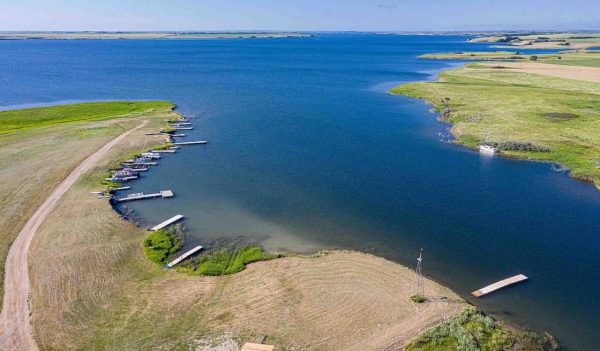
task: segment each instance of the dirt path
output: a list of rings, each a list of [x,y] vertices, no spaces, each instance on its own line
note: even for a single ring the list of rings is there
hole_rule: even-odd
[[[25,225],[18,235],[11,247],[6,261],[4,301],[0,317],[0,350],[39,350],[33,337],[33,330],[29,319],[30,313],[29,304],[30,284],[28,272],[28,263],[27,259],[29,247],[34,235],[47,216],[52,212],[63,195],[73,184],[114,146],[133,132],[145,126],[149,122],[145,121],[142,124],[122,134],[101,148],[86,159],[69,174],[43,203]]]
[[[488,66],[498,66],[500,65],[507,68],[512,71],[555,77],[586,81],[600,83],[600,68],[595,67],[575,66],[530,62],[511,62],[493,63],[487,62],[481,64]]]

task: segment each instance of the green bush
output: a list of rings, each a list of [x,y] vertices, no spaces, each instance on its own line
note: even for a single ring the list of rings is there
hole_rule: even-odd
[[[424,296],[417,294],[415,294],[410,297],[413,302],[418,303],[422,303],[426,301],[426,298]]]
[[[158,264],[164,264],[169,256],[180,250],[183,244],[183,240],[172,231],[162,230],[153,232],[144,240],[142,244],[146,257],[150,260]]]

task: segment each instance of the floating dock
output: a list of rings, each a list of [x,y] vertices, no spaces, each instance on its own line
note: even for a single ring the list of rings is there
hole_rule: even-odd
[[[164,190],[157,193],[147,194],[139,193],[141,194],[135,194],[122,198],[117,199],[118,202],[122,202],[138,200],[154,198],[162,197],[163,198],[170,198],[174,196],[173,192],[170,190]]]
[[[151,152],[156,153],[174,153],[176,152],[175,149],[163,149],[161,150],[151,150]]]
[[[190,125],[193,123],[187,122],[175,122],[171,124],[174,126],[179,126]]]
[[[517,275],[497,282],[480,289],[472,292],[471,294],[476,297],[480,297],[488,294],[500,289],[508,286],[514,284],[527,280],[528,280],[528,277],[522,274]]]
[[[179,214],[175,216],[155,226],[151,228],[152,231],[156,231],[164,228],[184,218],[184,216]]]
[[[179,130],[193,130],[193,127],[173,127],[174,129]]]
[[[128,165],[126,166],[133,165],[137,165],[152,166],[156,166],[157,164],[157,162],[135,162],[132,160],[128,160],[124,162],[123,161],[122,165]]]
[[[207,141],[191,141],[189,142],[177,142],[172,144],[175,145],[189,145],[202,144],[206,144],[209,142]]]
[[[174,260],[163,267],[163,268],[168,269],[172,268],[174,266],[187,258],[203,248],[202,246],[197,246],[192,249],[188,251]]]
[[[184,137],[187,135],[183,134],[171,134],[172,137]]]

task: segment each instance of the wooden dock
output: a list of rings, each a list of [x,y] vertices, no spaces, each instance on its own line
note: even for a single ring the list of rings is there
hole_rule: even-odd
[[[151,228],[152,231],[156,231],[164,228],[184,218],[184,216],[179,214],[175,216],[155,226]]]
[[[177,142],[172,144],[175,145],[191,145],[202,144],[206,144],[209,142],[207,141],[191,141],[189,142]]]
[[[129,186],[125,186],[121,187],[109,187],[109,190],[113,191],[117,191],[128,190],[132,187]]]
[[[203,248],[202,246],[197,246],[192,249],[188,251],[171,262],[166,265],[162,268],[169,269],[176,265],[187,258]]]
[[[508,286],[514,284],[524,281],[528,279],[528,277],[522,274],[517,275],[497,282],[480,289],[472,292],[471,294],[476,297],[480,297],[488,294],[500,289]]]
[[[157,193],[147,194],[139,193],[141,194],[130,194],[130,195],[123,198],[120,198],[116,200],[119,202],[125,202],[130,201],[147,199],[160,197],[163,198],[170,198],[174,196],[173,192],[170,190],[164,190]]]

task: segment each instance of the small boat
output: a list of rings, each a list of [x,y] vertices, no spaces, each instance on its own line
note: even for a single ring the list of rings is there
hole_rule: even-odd
[[[122,169],[123,172],[132,172],[130,173],[137,172],[142,172],[147,171],[147,168],[143,167],[139,167],[139,165],[134,165],[131,167],[127,167]]]
[[[134,173],[130,171],[126,170],[120,170],[122,171],[118,171],[113,174],[113,177],[118,178],[123,178],[136,177],[138,176]]]
[[[480,150],[479,148],[480,153],[484,155],[488,155],[492,156],[496,153],[496,149],[494,147],[487,145],[480,145]]]
[[[161,157],[162,156],[158,153],[152,152],[146,152],[141,154],[142,157],[153,159],[160,159]]]

